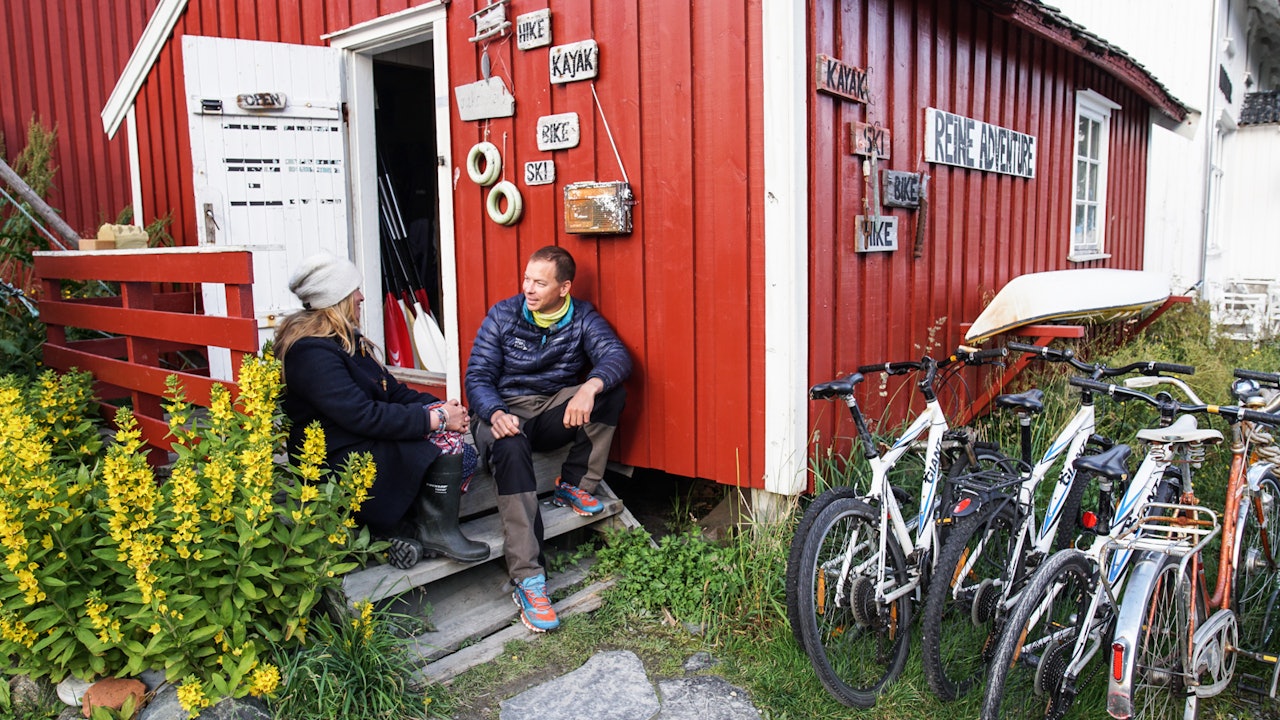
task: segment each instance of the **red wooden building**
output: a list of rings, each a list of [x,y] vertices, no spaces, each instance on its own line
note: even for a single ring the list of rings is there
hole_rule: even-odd
[[[457,394],[475,330],[489,305],[516,292],[525,257],[540,245],[563,244],[580,260],[575,294],[593,301],[609,317],[637,360],[616,458],[627,464],[788,493],[804,488],[805,444],[815,424],[832,429],[831,413],[806,401],[805,387],[865,363],[914,358],[932,338],[945,350],[995,291],[1016,274],[1072,267],[1140,268],[1149,124],[1180,122],[1187,110],[1128,57],[1036,0],[724,0],[696,3],[629,0],[463,0],[239,0],[135,0],[85,3],[51,0],[3,7],[6,102],[0,113],[11,156],[31,115],[59,124],[61,174],[54,204],[86,232],[130,202],[148,219],[172,211],[178,242],[255,247],[255,304],[264,324],[289,307],[282,279],[301,254],[325,247],[351,255],[366,274],[366,293],[379,286],[379,176],[393,175],[414,250],[440,278],[434,297],[447,340],[444,373],[426,376]],[[616,221],[565,210],[569,184],[625,180],[633,196],[629,233],[569,233],[570,223]],[[471,180],[484,141],[494,145],[524,210],[512,224],[498,223],[509,200],[488,211],[491,189]],[[383,320],[373,311],[365,325],[378,338]]]

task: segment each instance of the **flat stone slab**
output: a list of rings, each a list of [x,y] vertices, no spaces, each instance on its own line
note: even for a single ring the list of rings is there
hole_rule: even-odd
[[[730,684],[721,677],[708,675],[660,681],[658,685],[658,691],[661,698],[661,720],[761,720],[761,716],[751,702],[746,691]]]
[[[597,654],[576,670],[523,692],[501,703],[500,720],[546,720],[550,718],[589,718],[593,720],[649,720],[657,715],[660,709],[658,697],[648,679],[643,664],[635,654],[629,651],[611,651]]]

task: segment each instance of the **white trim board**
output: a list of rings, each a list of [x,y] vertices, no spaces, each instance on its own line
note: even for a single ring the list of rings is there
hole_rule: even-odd
[[[438,165],[438,199],[444,331],[446,342],[446,388],[448,397],[460,397],[461,388],[456,265],[451,173],[453,169],[448,94],[449,89],[445,2],[434,0],[426,4],[381,17],[323,36],[332,47],[343,51],[346,70],[349,128],[349,158],[352,207],[351,218],[352,258],[361,269],[379,266],[379,241],[374,114],[373,59],[375,55],[431,40],[434,62],[437,155],[443,160]],[[367,306],[363,324],[373,338],[383,337],[382,315]],[[364,272],[368,283],[379,274]]]
[[[109,139],[113,138],[119,127],[133,106],[136,96],[147,77],[158,55],[167,42],[179,17],[185,12],[188,0],[160,0],[109,97],[101,113],[104,129]]]
[[[806,3],[789,0],[764,0],[762,5],[763,95],[763,136],[773,140],[764,144],[765,366],[764,389],[765,411],[765,490],[790,496],[806,490],[808,416],[806,399],[808,359],[808,232],[806,118],[807,108]]]

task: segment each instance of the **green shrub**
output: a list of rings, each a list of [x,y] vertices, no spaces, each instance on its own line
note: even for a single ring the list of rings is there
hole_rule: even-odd
[[[171,681],[181,681],[179,699],[192,712],[223,697],[270,694],[278,684],[278,670],[262,660],[267,645],[305,639],[311,609],[354,563],[349,558],[369,550],[368,532],[355,533],[351,512],[364,498],[375,474],[371,459],[361,455],[339,474],[324,470],[324,440],[318,426],[307,429],[307,441],[296,463],[284,468],[273,461],[284,444],[276,398],[281,387],[279,363],[269,356],[246,360],[241,372],[239,397],[234,401],[225,386],[215,386],[207,418],[198,421],[171,378],[168,408],[177,459],[166,482],[159,483],[148,464],[136,422],[126,409],[117,414],[118,433],[101,461],[96,458],[97,427],[87,417],[89,376],[45,374],[34,390],[12,377],[0,382],[0,649],[12,670],[57,682],[69,674],[85,679],[105,675],[130,675],[161,667]]]

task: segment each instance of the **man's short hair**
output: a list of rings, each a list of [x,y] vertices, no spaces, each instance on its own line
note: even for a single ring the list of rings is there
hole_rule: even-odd
[[[558,246],[546,246],[534,252],[530,257],[529,261],[552,262],[556,268],[556,278],[558,282],[573,281],[576,274],[576,264],[571,254],[566,250]]]

